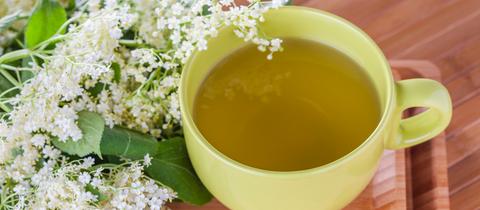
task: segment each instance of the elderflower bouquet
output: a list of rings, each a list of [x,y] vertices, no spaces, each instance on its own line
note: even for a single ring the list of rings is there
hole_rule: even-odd
[[[176,199],[193,204],[201,205],[209,201],[211,196],[196,176],[189,161],[182,136],[181,121],[177,92],[182,67],[194,50],[207,50],[207,39],[216,36],[218,29],[224,26],[233,26],[238,37],[258,45],[259,50],[267,51],[267,57],[271,59],[272,53],[281,49],[281,40],[266,38],[257,27],[258,22],[264,21],[262,14],[283,4],[281,0],[265,3],[258,0],[250,0],[248,5],[240,6],[229,0],[39,0],[0,0],[0,205],[0,209],[164,209],[166,203]]]

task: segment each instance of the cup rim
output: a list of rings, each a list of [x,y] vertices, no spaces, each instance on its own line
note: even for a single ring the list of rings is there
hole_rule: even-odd
[[[393,77],[391,73],[383,74],[386,81],[387,94],[385,108],[377,125],[374,131],[358,146],[345,155],[333,161],[326,164],[306,169],[290,171],[278,171],[256,168],[242,163],[227,156],[218,150],[204,138],[200,131],[193,120],[193,116],[187,105],[186,92],[186,83],[189,77],[189,70],[192,69],[191,63],[197,56],[200,52],[196,49],[192,54],[183,68],[179,89],[180,90],[179,97],[180,107],[182,116],[183,126],[191,129],[191,131],[196,141],[212,155],[224,163],[237,169],[249,173],[259,175],[277,175],[281,176],[288,175],[304,175],[323,172],[331,169],[352,158],[357,153],[373,142],[374,140],[385,128],[393,110],[394,96]],[[308,12],[323,18],[329,18],[352,29],[356,32],[356,36],[359,36],[364,39],[375,48],[375,52],[380,58],[384,69],[390,70],[390,66],[382,51],[374,41],[362,30],[347,20],[331,13],[322,10],[300,6],[284,6],[276,10],[283,12]],[[219,30],[220,34],[225,28]]]

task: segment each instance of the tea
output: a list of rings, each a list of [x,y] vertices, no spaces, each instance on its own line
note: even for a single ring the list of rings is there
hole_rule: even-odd
[[[285,51],[275,54],[273,60],[267,60],[265,54],[258,51],[254,45],[248,45],[230,54],[215,66],[203,83],[196,97],[194,107],[194,120],[202,135],[219,151],[232,159],[249,166],[266,170],[281,171],[289,171],[307,169],[323,165],[336,160],[352,151],[368,138],[379,122],[380,116],[379,100],[371,82],[362,68],[345,54],[329,46],[316,42],[298,39],[284,39],[283,47]]]

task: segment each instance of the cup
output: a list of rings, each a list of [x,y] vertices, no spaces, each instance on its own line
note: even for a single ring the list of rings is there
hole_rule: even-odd
[[[381,109],[381,119],[377,127],[363,143],[348,154],[328,164],[305,170],[283,172],[258,169],[235,161],[223,154],[215,148],[204,138],[195,124],[192,115],[195,96],[199,88],[211,69],[221,60],[232,52],[246,44],[234,35],[233,29],[228,27],[221,30],[218,36],[209,40],[208,50],[195,52],[184,67],[180,88],[180,104],[183,117],[183,126],[188,152],[195,170],[201,180],[214,196],[229,208],[236,210],[318,210],[341,209],[356,197],[368,184],[375,172],[380,159],[385,149],[401,149],[421,143],[435,136],[445,129],[451,118],[451,100],[445,87],[436,81],[425,79],[412,79],[394,82],[387,59],[374,42],[361,30],[347,21],[329,13],[309,8],[290,6],[267,12],[264,17],[266,21],[259,26],[264,33],[272,37],[284,37],[299,38],[323,43],[334,47],[347,55],[361,65],[371,80],[380,99]],[[402,111],[412,107],[426,107],[427,111],[406,119],[402,119]]]

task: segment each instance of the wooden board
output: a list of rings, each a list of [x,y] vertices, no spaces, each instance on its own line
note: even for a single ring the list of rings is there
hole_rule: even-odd
[[[432,140],[406,150],[407,154],[407,191],[409,200],[409,209],[426,210],[445,210],[450,209],[448,178],[448,170],[446,153],[446,146],[445,133],[443,133]],[[405,79],[422,77],[441,81],[441,76],[440,69],[431,62],[422,60],[399,60],[395,61],[390,61],[391,65],[396,67],[400,79]],[[423,109],[412,109],[406,114],[413,115],[420,113]]]
[[[412,189],[411,191],[412,203],[416,210],[446,210],[450,209],[448,178],[448,171],[446,153],[446,146],[445,135],[444,133],[430,141],[412,148],[407,151],[410,153],[410,163],[411,169],[410,178],[411,180],[410,185]]]

